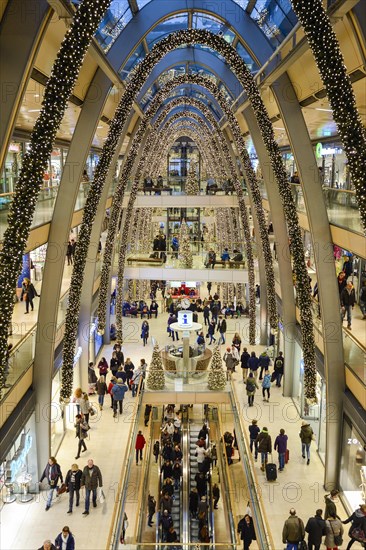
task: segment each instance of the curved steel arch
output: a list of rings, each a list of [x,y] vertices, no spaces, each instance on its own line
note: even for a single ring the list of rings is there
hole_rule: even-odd
[[[273,52],[274,48],[260,28],[241,7],[232,0],[225,0],[225,2],[215,2],[215,6],[205,0],[187,0],[186,5],[182,10],[181,0],[153,0],[134,16],[132,20],[125,27],[107,54],[107,58],[115,70],[119,71],[121,67],[121,59],[127,60],[150,30],[154,29],[156,22],[178,13],[187,12],[187,9],[210,14],[228,23],[242,41],[248,52],[259,65],[264,64]],[[221,8],[224,13],[222,15],[218,13]]]
[[[243,88],[236,76],[227,64],[222,61],[209,51],[200,50],[190,47],[186,47],[170,52],[162,59],[157,64],[153,69],[144,84],[137,100],[139,103],[149,88],[154,84],[161,74],[179,64],[194,63],[208,69],[218,77],[229,91],[233,94],[235,100],[243,90]]]

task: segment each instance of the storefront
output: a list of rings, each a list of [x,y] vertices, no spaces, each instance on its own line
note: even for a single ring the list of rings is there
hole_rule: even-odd
[[[36,435],[36,414],[34,408],[34,395],[30,394],[23,398],[22,406],[18,406],[1,429],[1,441],[0,480],[0,487],[3,496],[2,499],[4,503],[11,503],[17,500],[20,502],[27,502],[34,497],[29,493],[38,492],[38,469]]]
[[[349,512],[351,512],[358,508],[360,503],[366,503],[366,440],[360,429],[346,413],[343,419],[343,428],[340,475],[340,489],[342,490]]]
[[[351,190],[352,190],[349,170],[345,153],[340,142],[328,143],[317,142],[315,146],[315,154],[323,185],[333,188]]]

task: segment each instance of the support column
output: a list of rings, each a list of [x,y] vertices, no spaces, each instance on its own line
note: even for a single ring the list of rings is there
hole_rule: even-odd
[[[33,383],[36,393],[36,400],[40,410],[51,403],[52,372],[54,360],[54,343],[56,339],[58,309],[60,292],[65,263],[65,247],[68,240],[74,209],[85,164],[111,83],[99,68],[93,81],[94,86],[90,86],[74,132],[59,188],[50,228],[43,280],[38,319],[38,330],[35,351]],[[41,416],[36,425],[37,435],[37,448],[39,459],[39,464],[45,464],[50,456],[50,424],[48,418]],[[95,89],[99,89],[99,96],[95,98]]]
[[[0,44],[0,83],[1,97],[0,112],[1,116],[0,131],[0,172],[1,172],[15,124],[21,105],[23,96],[26,90],[37,53],[51,18],[52,10],[46,0],[9,0],[1,21]]]
[[[326,381],[326,408],[328,412],[326,416],[326,433],[325,476],[324,485],[328,491],[337,486],[340,465],[342,426],[342,414],[343,394],[345,387],[345,371],[343,353],[342,327],[339,313],[340,309],[339,295],[333,256],[333,245],[325,203],[317,164],[310,138],[296,94],[288,75],[284,73],[272,87],[273,92],[277,101],[295,159],[300,178],[314,252],[317,275],[321,313]]]
[[[243,114],[247,123],[258,157],[267,191],[270,208],[273,215],[273,222],[276,244],[281,292],[282,302],[282,311],[284,330],[284,344],[285,372],[283,384],[283,394],[286,396],[292,396],[293,392],[293,370],[296,315],[291,263],[289,250],[287,229],[281,200],[267,152],[261,137],[260,131],[254,114],[251,107],[248,107]]]

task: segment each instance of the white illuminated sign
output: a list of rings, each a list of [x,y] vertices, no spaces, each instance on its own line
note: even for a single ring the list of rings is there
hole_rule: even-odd
[[[181,310],[179,311],[178,312],[178,323],[179,327],[184,328],[191,328],[193,325],[193,312],[188,310]]]

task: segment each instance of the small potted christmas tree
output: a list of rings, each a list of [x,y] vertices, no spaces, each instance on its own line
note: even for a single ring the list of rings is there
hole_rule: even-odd
[[[165,377],[161,358],[158,344],[155,344],[152,355],[152,359],[150,365],[150,367],[147,378],[147,387],[151,390],[160,390],[164,389],[165,385]]]
[[[216,346],[213,352],[210,369],[208,376],[208,389],[215,391],[223,390],[226,386],[226,378],[225,373],[223,369],[221,355],[219,346]]]

